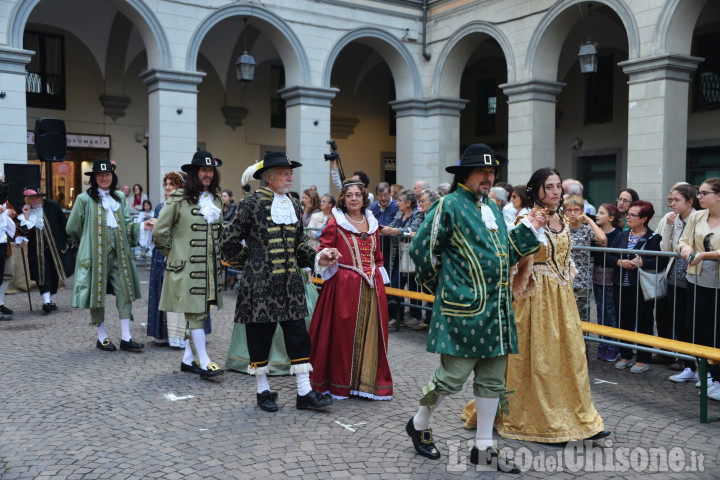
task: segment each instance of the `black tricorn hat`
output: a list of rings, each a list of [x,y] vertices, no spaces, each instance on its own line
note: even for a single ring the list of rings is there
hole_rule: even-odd
[[[473,169],[477,167],[500,167],[509,164],[507,157],[498,154],[494,154],[492,150],[488,145],[482,143],[478,143],[468,146],[459,160],[456,165],[446,167],[446,171],[453,174],[465,169]]]
[[[116,170],[116,165],[108,159],[97,159],[99,160],[94,160],[92,170],[84,173],[89,176],[99,173],[112,172]]]
[[[302,164],[298,162],[290,160],[284,152],[269,152],[264,157],[263,162],[261,162],[260,167],[253,173],[253,178],[257,179],[261,179],[262,173],[271,168],[283,166],[289,167],[292,169],[302,166]]]
[[[191,163],[180,166],[183,171],[188,172],[190,167],[201,167],[206,166],[215,167],[219,167],[223,164],[222,160],[213,157],[213,155],[207,151],[201,150],[196,152],[193,156]]]

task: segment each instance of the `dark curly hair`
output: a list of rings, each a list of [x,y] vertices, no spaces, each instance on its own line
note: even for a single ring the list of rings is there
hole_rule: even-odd
[[[560,174],[557,169],[547,167],[536,170],[532,175],[527,184],[527,191],[528,203],[531,205],[543,205],[543,201],[546,197],[545,189],[544,185],[546,180],[553,175],[557,175],[560,179],[562,181]],[[558,207],[559,209],[562,205],[562,201]]]
[[[201,167],[197,166],[192,166],[188,168],[186,179],[185,177],[184,193],[183,197],[191,204],[197,204],[200,196],[205,191],[205,187],[200,180],[198,174]],[[220,182],[220,174],[217,168],[215,168],[213,178],[207,190],[215,199],[219,199],[220,197],[218,190]]]
[[[87,190],[88,195],[97,203],[100,203],[101,201],[100,195],[98,191],[97,174],[93,174],[89,176],[89,180],[90,186]],[[116,171],[111,171],[112,177],[112,181],[109,190],[109,195],[114,199],[120,203],[120,199],[116,193],[116,190],[119,179],[115,172]]]
[[[367,190],[362,184],[359,184],[357,180],[350,179],[346,179],[342,185],[342,189],[339,196],[337,200],[337,206],[343,213],[347,213],[347,208],[345,204],[344,196],[349,188],[353,186],[360,188],[363,196],[363,203],[361,207],[361,212],[365,215],[365,210],[369,205],[369,198]]]

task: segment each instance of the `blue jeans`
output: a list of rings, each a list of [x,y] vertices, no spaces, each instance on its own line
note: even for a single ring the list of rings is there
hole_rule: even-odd
[[[596,304],[597,318],[597,323],[601,325],[612,327],[617,327],[617,320],[613,296],[613,289],[612,285],[602,285],[593,283],[593,291]]]

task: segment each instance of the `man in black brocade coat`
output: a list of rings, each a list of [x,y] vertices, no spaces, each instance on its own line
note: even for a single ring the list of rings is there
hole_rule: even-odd
[[[220,237],[220,249],[229,263],[243,268],[243,274],[239,277],[235,321],[245,325],[250,361],[247,373],[257,375],[257,402],[261,409],[273,412],[278,410],[276,403],[277,393],[271,391],[267,381],[269,355],[273,335],[279,322],[283,332],[287,352],[291,361],[290,374],[296,374],[298,390],[297,409],[321,408],[332,404],[331,398],[311,390],[308,372],[312,371],[310,360],[310,339],[303,319],[308,315],[302,268],[323,269],[337,264],[337,249],[327,249],[318,253],[307,244],[300,206],[286,195],[292,186],[292,169],[302,165],[288,159],[284,152],[268,153],[253,175],[257,179],[264,179],[269,185],[248,196],[238,204],[235,216]]]
[[[49,313],[57,309],[53,298],[57,291],[60,279],[65,280],[66,276],[60,256],[61,250],[65,248],[68,238],[65,230],[66,224],[66,217],[58,203],[50,199],[44,199],[45,195],[38,186],[28,186],[23,193],[28,201],[22,210],[22,214],[18,216],[18,235],[28,242],[27,256],[31,279],[36,282],[43,299],[43,312]]]

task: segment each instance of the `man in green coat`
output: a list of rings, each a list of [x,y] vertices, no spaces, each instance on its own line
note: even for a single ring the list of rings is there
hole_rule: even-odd
[[[180,167],[187,173],[184,188],[171,192],[153,227],[154,244],[167,259],[159,307],[161,311],[183,313],[198,357],[196,362],[190,340],[186,340],[184,357],[181,363],[181,371],[196,373],[204,380],[222,374],[222,369],[207,355],[204,327],[211,305],[216,305],[218,309],[222,308],[222,285],[219,280],[221,269],[217,242],[223,226],[222,210],[218,192],[220,177],[217,167],[222,166],[222,161],[214,158],[210,152],[200,150],[194,154],[191,162]]]
[[[130,247],[137,245],[140,225],[131,221],[126,198],[121,191],[116,191],[118,180],[115,170],[115,164],[106,159],[94,160],[92,171],[84,173],[90,177],[90,188],[76,198],[66,226],[66,232],[78,247],[71,307],[90,309],[91,325],[98,328],[97,348],[104,351],[116,351],[115,345],[108,339],[104,324],[106,293],[114,293],[122,331],[120,350],[139,351],[145,346],[134,340],[130,333],[130,322],[132,318],[132,301],[141,297],[134,255]]]
[[[410,254],[416,265],[416,281],[435,295],[426,350],[441,354],[440,365],[423,391],[419,412],[406,424],[406,430],[419,454],[432,459],[440,459],[440,454],[435,447],[429,423],[431,412],[444,396],[460,392],[470,373],[474,373],[473,389],[476,400],[478,423],[475,443],[470,456],[471,463],[478,464],[483,453],[483,464],[494,464],[499,470],[518,473],[517,468],[502,458],[492,442],[492,426],[498,407],[506,405],[505,370],[508,354],[517,352],[517,336],[511,304],[512,298],[509,285],[510,269],[521,257],[535,253],[544,239],[542,228],[546,222],[544,213],[533,211],[521,225],[509,232],[499,208],[487,196],[500,166],[507,165],[507,158],[497,155],[485,144],[475,144],[467,148],[457,165],[447,167],[446,171],[456,175],[449,194],[437,200],[428,211],[410,246]]]

